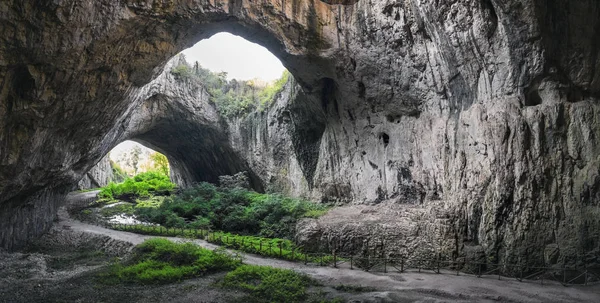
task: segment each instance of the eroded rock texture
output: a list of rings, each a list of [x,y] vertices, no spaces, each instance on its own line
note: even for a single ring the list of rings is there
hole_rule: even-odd
[[[516,1],[480,0],[417,0],[341,2],[349,5],[330,5],[317,0],[277,1],[57,1],[45,3],[12,0],[0,3],[0,140],[0,246],[12,247],[47,229],[63,190],[75,182],[118,142],[127,138],[136,138],[167,154],[185,180],[211,178],[226,171],[250,168],[262,184],[321,200],[360,203],[390,203],[402,209],[416,209],[418,222],[430,222],[443,241],[435,247],[460,255],[465,247],[479,246],[489,258],[517,263],[525,259],[542,263],[545,250],[558,251],[556,260],[598,262],[600,247],[600,203],[598,98],[600,94],[600,59],[597,41],[600,36],[600,5],[597,1],[535,0]],[[244,121],[219,121],[212,113],[192,118],[161,88],[152,88],[168,57],[216,31],[229,30],[268,47],[290,70],[299,84],[286,87],[287,101],[281,99],[267,114]],[[186,158],[194,147],[201,150],[199,160],[215,155],[206,146],[221,146],[224,163],[206,160],[204,166],[193,166],[197,161]],[[200,133],[194,127],[173,129],[170,121],[183,119],[189,125],[206,125]],[[254,156],[240,155],[238,147],[245,146]]]
[[[112,167],[110,161],[108,154],[99,161],[96,165],[89,170],[77,184],[77,189],[90,189],[103,187],[109,184],[114,179]]]

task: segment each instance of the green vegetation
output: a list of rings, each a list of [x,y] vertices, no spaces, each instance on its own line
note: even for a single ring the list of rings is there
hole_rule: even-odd
[[[163,174],[167,176],[169,176],[170,169],[168,160],[166,156],[158,152],[155,152],[150,155],[150,159],[152,160],[154,165],[154,169]]]
[[[241,265],[241,260],[221,250],[211,251],[190,243],[181,244],[158,238],[154,238],[146,241],[135,248],[132,258],[124,264],[116,264],[111,267],[108,272],[101,274],[100,281],[107,284],[126,283],[157,284],[178,281],[187,278],[200,276],[208,273],[231,270]]]
[[[188,79],[192,77],[193,75],[191,70],[189,66],[185,65],[182,64],[175,67],[171,70],[171,73],[177,77],[179,79]]]
[[[128,178],[128,176],[118,163],[114,162],[115,161],[110,160],[110,164],[113,172],[113,181],[118,183],[123,181]]]
[[[201,183],[191,188],[184,190],[175,197],[167,197],[160,203],[153,201],[138,205],[135,210],[135,215],[141,220],[158,224],[165,227],[190,228],[218,230],[246,235],[257,235],[263,237],[292,239],[296,223],[302,217],[318,217],[327,211],[328,207],[323,205],[273,194],[262,194],[238,188],[232,189],[221,189],[209,183]]]
[[[207,231],[209,230],[178,228],[169,228],[153,225],[145,225],[139,224],[135,225],[117,224],[110,224],[112,229],[125,231],[148,235],[161,236],[193,238],[204,239],[209,242],[240,251],[264,256],[274,258],[296,261],[315,263],[325,265],[333,263],[334,259],[333,255],[321,254],[306,254],[290,240],[265,238],[252,236],[237,235],[229,233]],[[342,261],[342,258],[337,258],[338,261]]]
[[[216,285],[225,288],[239,290],[247,294],[239,301],[244,303],[288,302],[341,303],[342,299],[324,300],[325,293],[321,290],[317,293],[309,291],[311,287],[319,287],[318,283],[307,276],[291,270],[274,268],[265,266],[244,265],[239,257],[231,254],[222,249],[212,251],[190,243],[175,243],[165,239],[155,238],[146,241],[134,248],[132,257],[121,263],[116,263],[98,275],[98,281],[103,284],[114,285],[121,283],[154,285],[174,282],[218,272],[227,272],[222,281]]]
[[[204,85],[211,96],[211,100],[215,103],[221,115],[228,117],[242,116],[256,110],[262,111],[269,107],[277,95],[283,88],[290,78],[290,74],[286,69],[280,78],[272,83],[262,83],[258,80],[240,81],[233,79],[228,81],[226,72],[216,73],[202,67],[196,62],[193,68],[185,64],[181,64],[173,68],[171,72],[176,78],[185,80],[194,79],[198,80]]]
[[[123,183],[117,183],[110,182],[107,186],[102,188],[99,194],[99,197],[104,200],[113,200],[117,199],[131,201],[140,197],[149,197],[150,194],[161,195],[169,194],[175,189],[175,184],[171,183],[169,177],[159,172],[151,172],[141,173],[132,178],[127,178]]]
[[[249,292],[249,296],[242,301],[249,302],[304,302],[308,297],[307,288],[316,283],[306,275],[300,274],[291,270],[280,269],[264,266],[242,265],[227,274],[224,279],[223,284],[224,287],[238,289]]]

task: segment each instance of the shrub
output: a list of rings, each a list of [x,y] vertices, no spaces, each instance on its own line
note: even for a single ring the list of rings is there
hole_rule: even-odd
[[[296,222],[302,217],[317,217],[325,213],[329,207],[298,199],[294,199],[280,195],[262,194],[239,188],[219,188],[207,183],[201,183],[191,188],[184,190],[175,197],[166,197],[160,206],[152,205],[147,207],[140,203],[136,208],[135,213],[139,219],[169,227],[199,227],[238,233],[248,235],[259,235],[264,237],[292,239],[294,235]]]
[[[175,243],[165,239],[155,238],[146,241],[135,248],[133,255],[127,264],[117,264],[111,267],[109,271],[101,275],[101,281],[105,283],[111,284],[123,282],[149,284],[165,283],[182,280],[182,279],[201,275],[212,272],[224,271],[233,269],[237,267],[241,264],[241,260],[233,257],[222,250],[211,251],[200,247],[191,243]]]
[[[123,182],[118,184],[111,182],[100,190],[99,196],[101,199],[112,200],[118,199],[132,201],[139,197],[149,197],[151,193],[154,194],[170,194],[176,186],[170,181],[169,177],[159,172],[154,172],[152,171],[139,174],[132,178],[128,178]]]
[[[242,265],[226,275],[223,282],[224,287],[239,289],[249,292],[249,299],[253,302],[302,302],[308,297],[307,292],[307,288],[316,283],[307,276],[291,270],[280,269],[264,266]]]
[[[180,64],[172,69],[171,72],[177,79],[179,79],[183,80],[191,78],[193,76],[192,71],[189,66],[188,66],[184,64]]]

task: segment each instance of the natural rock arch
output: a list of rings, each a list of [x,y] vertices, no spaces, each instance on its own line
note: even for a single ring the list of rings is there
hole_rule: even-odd
[[[194,1],[190,2],[130,1],[125,2],[101,1],[62,3],[43,6],[17,1],[3,4],[9,13],[2,24],[6,36],[15,39],[2,47],[3,61],[12,63],[2,66],[0,72],[4,79],[3,106],[0,116],[4,122],[0,127],[3,161],[0,176],[0,202],[4,205],[2,230],[6,231],[0,238],[1,247],[10,247],[47,229],[53,219],[47,215],[54,213],[60,199],[70,184],[74,182],[115,145],[122,140],[130,113],[143,101],[139,97],[144,87],[161,69],[169,57],[200,40],[224,29],[263,45],[279,57],[288,68],[307,89],[318,89],[319,78],[335,71],[320,54],[331,46],[323,28],[334,26],[331,10],[324,3],[310,0],[287,3],[260,4],[247,1],[221,2]],[[25,25],[28,21],[35,22],[40,30],[31,32]],[[46,167],[43,169],[23,170],[22,167]]]
[[[251,185],[255,190],[260,191],[264,189],[261,181],[249,167],[240,150],[234,150],[229,139],[227,126],[218,112],[203,84],[194,78],[188,79],[178,79],[171,72],[174,67],[184,64],[189,64],[181,57],[176,57],[167,63],[162,73],[145,86],[138,97],[144,101],[127,117],[123,138],[141,143],[164,154],[169,158],[172,180],[180,186],[185,187],[199,181],[218,183],[218,177],[222,175],[231,175],[245,170],[250,177]]]
[[[389,197],[399,204],[410,203],[430,210],[431,223],[460,255],[464,246],[479,246],[488,257],[511,261],[530,259],[542,264],[546,247],[560,247],[559,260],[574,259],[582,254],[599,261],[598,176],[599,133],[600,57],[596,39],[600,34],[600,4],[596,1],[529,0],[525,1],[422,0],[358,2],[348,6],[331,6],[317,0],[279,1],[62,1],[40,5],[34,1],[11,1],[0,4],[5,13],[0,21],[0,101],[0,247],[13,247],[47,229],[68,184],[73,183],[115,144],[127,136],[128,124],[136,107],[146,101],[141,90],[160,71],[167,58],[210,34],[227,29],[266,46],[283,61],[309,95],[320,100],[326,120],[313,171],[314,193],[348,194],[356,202],[379,201],[379,197]],[[378,143],[381,132],[389,135],[386,149]]]

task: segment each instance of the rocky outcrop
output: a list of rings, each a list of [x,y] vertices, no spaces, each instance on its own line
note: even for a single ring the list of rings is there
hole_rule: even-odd
[[[83,190],[84,189],[90,189],[103,187],[107,185],[114,180],[113,171],[108,154],[99,161],[96,165],[89,170],[77,184],[77,189]]]
[[[599,150],[597,117],[600,88],[600,55],[596,39],[600,34],[600,4],[591,0],[574,1],[420,0],[342,2],[346,7],[309,0],[286,2],[216,1],[62,1],[39,5],[33,1],[11,1],[0,3],[0,84],[0,192],[1,246],[12,247],[48,227],[59,193],[73,184],[118,142],[133,137],[166,154],[185,180],[206,179],[244,169],[257,172],[256,183],[274,184],[293,193],[327,201],[390,205],[422,214],[418,222],[431,221],[452,244],[438,244],[459,254],[468,247],[480,246],[488,258],[496,260],[542,262],[546,250],[559,262],[598,262],[600,253]],[[207,106],[202,118],[191,118],[160,89],[148,84],[159,75],[168,57],[219,30],[229,30],[265,45],[284,62],[299,85],[287,87],[291,100],[250,121],[217,122]],[[173,129],[172,118],[142,118],[164,112],[184,121]],[[249,146],[255,156],[240,155],[235,146]],[[282,152],[266,144],[251,145],[258,139],[278,143]],[[186,157],[201,147],[197,160]],[[222,148],[219,152],[204,151],[205,147]],[[206,125],[200,132],[194,125]],[[230,129],[230,137],[221,130]]]
[[[171,72],[173,68],[182,64],[186,64],[184,57],[177,57],[167,63],[162,73],[148,84],[142,87],[132,98],[135,103],[139,104],[124,121],[124,132],[121,138],[137,141],[167,156],[170,164],[172,180],[184,188],[194,182],[203,181],[218,183],[220,175],[230,175],[243,171],[248,171],[251,184],[256,190],[262,191],[263,183],[248,167],[246,162],[241,158],[242,151],[237,151],[229,144],[226,124],[218,113],[205,88],[196,78],[179,79]]]

